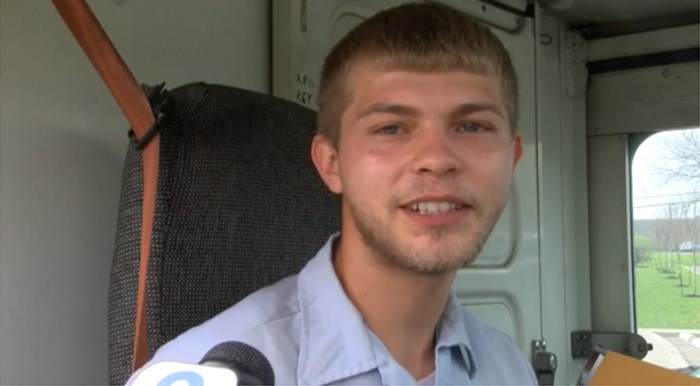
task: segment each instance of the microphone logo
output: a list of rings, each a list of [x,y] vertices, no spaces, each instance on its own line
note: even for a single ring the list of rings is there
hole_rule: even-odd
[[[231,385],[239,385],[239,380],[236,374],[230,369],[175,362],[159,362],[147,367],[143,371],[135,380],[132,386],[208,386]]]
[[[136,378],[131,386],[191,386],[248,385],[274,385],[274,372],[272,366],[265,356],[252,346],[241,342],[224,342],[217,345],[207,352],[199,364],[194,364],[164,361],[148,365]]]
[[[199,374],[195,372],[191,371],[178,371],[180,372],[173,373],[166,376],[159,382],[156,384],[159,386],[172,386],[176,383],[183,382],[187,382],[183,385],[192,386],[204,386],[204,378]]]

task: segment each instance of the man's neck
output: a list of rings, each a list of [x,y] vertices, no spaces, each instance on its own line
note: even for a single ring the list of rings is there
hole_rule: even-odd
[[[379,262],[365,251],[352,249],[342,239],[336,251],[334,261],[335,270],[347,295],[361,313],[366,324],[388,349],[395,360],[407,370],[417,380],[423,379],[435,370],[435,331],[449,297],[454,274],[434,275],[424,275],[408,272]]]

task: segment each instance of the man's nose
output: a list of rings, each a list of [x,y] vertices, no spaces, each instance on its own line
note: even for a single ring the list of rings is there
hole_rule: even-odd
[[[445,131],[441,130],[431,130],[419,136],[415,140],[413,163],[414,169],[418,174],[432,174],[440,176],[458,171],[460,164],[453,141]]]

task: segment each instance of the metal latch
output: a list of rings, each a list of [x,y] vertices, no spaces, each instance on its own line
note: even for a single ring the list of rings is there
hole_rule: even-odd
[[[557,358],[555,354],[546,351],[546,340],[534,340],[532,343],[532,363],[539,385],[553,385],[555,372],[557,368]]]
[[[643,337],[634,333],[620,333],[610,332],[606,333],[587,331],[574,331],[571,336],[572,342],[572,357],[575,359],[582,359],[587,358],[592,354],[595,347],[599,345],[606,349],[640,359],[643,359],[649,351],[653,350],[653,345],[647,343]]]

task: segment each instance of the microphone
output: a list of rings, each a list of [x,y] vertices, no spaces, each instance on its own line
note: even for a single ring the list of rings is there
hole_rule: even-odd
[[[217,345],[208,351],[197,365],[177,362],[160,362],[146,368],[133,382],[133,386],[216,386],[214,385],[249,386],[274,385],[274,373],[271,365],[265,356],[253,347],[241,342],[225,342]]]
[[[261,385],[274,385],[275,381],[273,368],[265,356],[252,346],[239,342],[224,342],[210,349],[200,362],[200,365],[207,366],[226,368],[235,373],[238,379],[238,385],[252,386]]]

